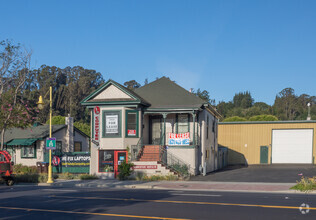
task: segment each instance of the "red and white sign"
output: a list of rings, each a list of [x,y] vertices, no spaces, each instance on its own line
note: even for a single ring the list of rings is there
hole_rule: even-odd
[[[53,165],[56,166],[60,164],[60,158],[57,156],[53,156],[52,161]]]
[[[128,130],[128,136],[136,136],[136,130]]]
[[[177,134],[173,133],[169,133],[169,139],[189,139],[190,137],[190,133],[188,132],[184,133]]]
[[[94,135],[93,137],[94,143],[99,143],[100,139],[100,107],[98,106],[97,105],[94,109]]]
[[[157,165],[136,165],[132,168],[135,169],[157,169]]]

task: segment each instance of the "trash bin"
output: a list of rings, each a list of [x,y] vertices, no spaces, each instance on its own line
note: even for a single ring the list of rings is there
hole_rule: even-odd
[[[48,173],[48,169],[49,163],[45,162],[43,162],[41,163],[42,167],[41,165],[42,169],[42,173]]]
[[[37,162],[36,164],[38,173],[42,173],[42,162]]]

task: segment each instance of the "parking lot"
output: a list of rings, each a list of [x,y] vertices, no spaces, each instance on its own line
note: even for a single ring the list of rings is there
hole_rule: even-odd
[[[195,181],[209,181],[232,182],[262,182],[269,183],[267,182],[276,183],[294,183],[299,180],[300,180],[302,176],[311,177],[316,176],[316,166],[308,164],[274,164],[270,165],[260,165],[238,166],[229,166],[221,170],[214,172],[209,173],[205,176],[199,175],[191,178],[190,180]]]

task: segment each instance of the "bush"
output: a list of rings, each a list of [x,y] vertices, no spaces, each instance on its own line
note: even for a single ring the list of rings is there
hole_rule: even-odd
[[[46,174],[28,173],[30,174],[17,174],[15,177],[15,181],[18,183],[43,183],[47,182],[48,178],[48,175]]]
[[[303,177],[302,177],[300,181],[294,186],[289,189],[292,189],[300,191],[306,192],[314,190],[316,190],[316,176],[311,178]]]
[[[80,179],[83,180],[90,180],[99,179],[99,177],[95,175],[86,174],[82,174],[81,176],[80,174]]]
[[[26,166],[21,164],[17,164],[13,166],[13,172],[16,174],[36,174],[38,173],[37,168],[36,166]]]
[[[276,116],[270,115],[255,115],[257,116],[253,116],[249,118],[249,121],[278,121],[278,118]]]
[[[120,172],[118,176],[119,178],[119,180],[125,180],[130,176],[133,171],[132,168],[134,165],[134,164],[126,162],[127,161],[123,161],[118,167],[119,171]]]
[[[177,164],[173,164],[172,166],[171,164],[171,169],[175,170],[177,172],[183,176],[185,176],[189,175],[189,170],[188,166],[184,164],[184,165]]]
[[[173,175],[154,175],[150,176],[145,176],[140,180],[145,181],[164,181],[162,180],[168,181],[172,181],[180,179],[177,177],[179,176]]]
[[[61,179],[72,180],[73,179],[77,179],[80,177],[78,175],[67,172],[65,173],[58,174],[58,178]]]
[[[245,118],[237,116],[232,116],[234,117],[229,117],[223,120],[223,122],[228,122],[243,121],[247,121]]]

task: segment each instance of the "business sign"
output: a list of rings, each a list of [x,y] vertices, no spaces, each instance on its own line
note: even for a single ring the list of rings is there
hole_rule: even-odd
[[[85,167],[90,165],[90,154],[82,155],[84,154],[74,154],[72,155],[63,155],[61,159],[62,166],[65,166],[70,167],[68,166],[75,167]]]
[[[100,107],[98,106],[97,105],[94,109],[94,134],[92,142],[96,145],[99,146],[100,136]]]
[[[57,149],[56,148],[56,138],[47,138],[46,141],[46,149],[53,150]]]
[[[134,164],[133,169],[157,169],[157,165],[135,165]]]
[[[118,120],[118,115],[106,115],[106,133],[109,134],[115,134],[119,133]]]
[[[184,133],[177,134],[173,133],[169,133],[169,136],[168,145],[181,145],[186,146],[190,145],[190,133],[188,132]]]

